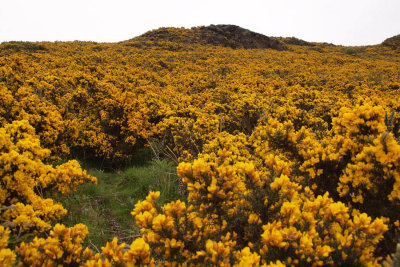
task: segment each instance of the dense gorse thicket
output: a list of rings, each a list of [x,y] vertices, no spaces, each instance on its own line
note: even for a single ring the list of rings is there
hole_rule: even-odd
[[[295,45],[292,38],[284,45],[288,50],[230,48],[183,41],[191,31],[168,28],[162,31],[180,38],[159,40],[145,36],[116,44],[104,44],[84,42],[54,43],[2,43],[0,50],[0,265],[41,266],[180,265],[263,266],[377,266],[388,260],[399,242],[400,194],[400,63],[399,45],[346,48],[325,44]],[[119,168],[127,165],[138,149],[149,146],[157,157],[166,157],[176,162],[178,175],[186,187],[185,198],[160,206],[157,202],[160,192],[149,192],[148,197],[133,207],[132,215],[141,230],[141,236],[128,246],[115,238],[97,252],[83,245],[88,229],[83,223],[70,228],[57,223],[67,211],[51,197],[58,193],[66,194],[82,183],[95,183],[97,179],[85,173],[75,159],[56,166],[51,164],[61,159],[77,157],[81,160],[96,160],[108,168]]]

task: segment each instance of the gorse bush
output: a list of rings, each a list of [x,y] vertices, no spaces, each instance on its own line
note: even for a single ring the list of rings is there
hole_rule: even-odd
[[[20,256],[17,246],[24,247],[25,243],[32,240],[32,235],[40,236],[52,229],[52,222],[62,217],[66,212],[62,205],[45,196],[50,194],[59,193],[65,194],[75,189],[80,184],[89,182],[95,183],[96,179],[86,174],[86,172],[81,170],[79,164],[75,161],[69,161],[55,168],[42,162],[51,155],[49,150],[41,148],[39,138],[35,133],[34,128],[25,120],[13,122],[0,129],[1,147],[0,163],[1,167],[1,177],[0,190],[1,194],[0,205],[1,222],[0,231],[2,236],[0,264],[5,265],[11,265],[15,259],[15,253],[4,247],[8,245],[16,250]],[[36,258],[35,262],[47,263]],[[36,242],[36,236],[32,244]]]
[[[349,49],[326,44],[300,45],[287,43],[288,51],[265,49],[235,49],[198,43],[191,45],[181,40],[190,40],[189,30],[169,29],[162,34],[174,33],[172,39],[155,40],[151,35],[116,44],[103,44],[79,42],[0,45],[0,245],[0,265],[39,266],[139,266],[215,265],[228,266],[377,266],[390,262],[397,263],[396,248],[400,235],[400,148],[399,55],[388,46],[369,46],[352,53]],[[104,201],[117,212],[129,210],[141,234],[128,245],[116,236],[99,249],[87,245],[88,227],[71,218],[72,213],[62,222],[67,210],[54,199],[56,194],[67,194],[83,183],[96,183],[96,179],[82,170],[75,157],[88,166],[94,162],[102,169],[117,170],[118,176],[99,174],[99,183],[106,186],[112,177],[119,180],[117,187],[102,191],[86,185],[82,190],[96,195],[119,191],[123,199],[110,198]],[[148,157],[143,147],[152,151],[157,160],[143,168],[118,169]],[[81,195],[63,197],[68,209],[77,210],[74,203],[85,200]],[[177,178],[174,168],[165,158],[176,162]],[[66,162],[57,166],[50,164],[61,159]]]
[[[59,218],[64,215],[66,211],[60,204],[56,203],[50,198],[45,198],[45,196],[52,192],[65,194],[75,189],[78,185],[88,182],[96,182],[95,178],[87,175],[85,171],[80,170],[79,164],[75,161],[70,161],[54,168],[42,162],[50,155],[50,150],[40,148],[39,138],[34,134],[34,128],[29,125],[27,121],[15,121],[11,124],[7,124],[4,128],[0,128],[0,132],[2,141],[0,162],[1,166],[1,176],[2,178],[0,186],[1,196],[0,203],[2,207],[1,213],[1,217],[14,233],[18,233],[19,239],[25,234],[40,233],[50,229],[52,220]]]
[[[357,50],[354,48],[349,48],[351,47],[347,48],[346,48],[343,50],[344,54],[351,55],[355,55],[357,54]]]

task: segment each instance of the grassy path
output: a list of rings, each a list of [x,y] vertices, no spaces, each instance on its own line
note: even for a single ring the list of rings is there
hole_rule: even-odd
[[[140,166],[136,166],[129,168],[124,171],[110,172],[105,172],[92,169],[87,172],[98,179],[98,185],[84,185],[78,188],[76,192],[57,198],[69,212],[63,219],[62,223],[71,226],[81,222],[85,224],[89,227],[88,245],[99,248],[116,236],[122,241],[128,243],[132,242],[140,233],[134,221],[134,217],[130,214],[138,200],[143,200],[147,195],[149,191],[161,191],[160,203],[165,203],[179,198],[179,185],[178,178],[176,174],[176,166],[171,162],[164,160],[159,161],[151,161]]]

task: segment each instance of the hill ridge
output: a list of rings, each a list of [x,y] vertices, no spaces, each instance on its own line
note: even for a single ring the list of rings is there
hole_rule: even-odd
[[[275,38],[269,37],[265,35],[248,30],[239,26],[227,24],[220,24],[218,25],[214,25],[194,27],[189,29],[185,28],[165,27],[159,28],[145,33],[127,41],[146,40],[156,42],[166,41],[171,42],[177,42],[187,44],[214,45],[217,46],[230,47],[234,49],[240,48],[249,49],[263,49],[267,48],[281,51],[288,50],[288,47],[282,42]]]

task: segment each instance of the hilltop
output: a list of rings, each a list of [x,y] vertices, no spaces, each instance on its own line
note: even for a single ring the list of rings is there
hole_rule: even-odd
[[[261,49],[268,48],[280,51],[287,50],[287,46],[279,40],[233,25],[212,25],[206,26],[194,27],[190,29],[182,28],[162,28],[150,31],[138,37],[134,38],[128,41],[150,41],[158,43],[159,42],[177,42],[183,44],[190,44],[213,45],[226,47],[230,47],[235,49],[239,48],[250,49]]]

